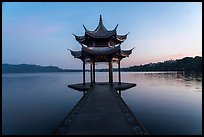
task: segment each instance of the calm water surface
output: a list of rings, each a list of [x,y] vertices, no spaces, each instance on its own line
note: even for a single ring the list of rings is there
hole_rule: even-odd
[[[137,86],[122,92],[122,97],[132,111],[148,131],[150,134],[202,134],[202,75],[189,74],[172,72],[163,73],[165,72],[122,72],[122,81],[127,82],[136,83]],[[67,85],[82,82],[82,73],[74,72],[76,73],[36,73],[14,74],[2,74],[2,130],[3,134],[52,134],[53,132],[83,95],[81,92],[68,88]],[[96,81],[108,81],[108,72],[96,72]],[[118,81],[116,71],[114,77],[114,81]],[[89,73],[87,72],[86,80],[89,81]]]

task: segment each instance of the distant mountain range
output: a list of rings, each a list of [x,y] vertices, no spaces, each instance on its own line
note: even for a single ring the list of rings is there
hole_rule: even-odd
[[[165,62],[151,63],[147,64],[138,66],[132,66],[125,68],[121,68],[121,71],[189,71],[202,72],[202,57],[197,56],[195,57],[186,57],[181,59],[164,61]],[[6,64],[2,64],[2,73],[30,73],[49,72],[79,72],[83,71],[80,69],[62,69],[55,66],[44,66],[36,65],[22,64],[18,65]],[[104,71],[108,71],[108,69],[97,69],[96,71],[102,72]],[[114,71],[116,71],[119,69],[115,68]]]

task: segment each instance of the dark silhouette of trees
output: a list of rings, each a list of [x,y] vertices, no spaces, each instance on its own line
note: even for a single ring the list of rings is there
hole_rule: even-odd
[[[71,72],[69,71],[74,72],[78,72],[82,70],[73,70],[61,69],[55,66],[42,66],[36,65],[22,64],[18,65],[6,64],[2,64],[2,73],[29,73],[44,72]]]
[[[147,64],[138,66],[133,66],[126,68],[122,68],[123,71],[189,71],[202,72],[202,57],[197,56],[195,57],[186,57],[181,59],[173,60],[163,61],[165,62],[151,63]]]
[[[165,62],[151,63],[147,64],[138,66],[132,66],[125,68],[121,68],[121,71],[184,71],[188,72],[192,71],[201,73],[202,71],[202,57],[197,56],[195,57],[186,57],[181,59],[164,61]],[[2,64],[2,73],[25,73],[44,72],[80,72],[83,70],[71,69],[73,70],[67,69],[61,69],[55,66],[46,66],[32,65],[24,64],[16,65],[6,64]],[[108,71],[108,69],[97,69],[96,71],[105,72],[103,71]],[[118,71],[118,69],[114,67],[114,71]]]

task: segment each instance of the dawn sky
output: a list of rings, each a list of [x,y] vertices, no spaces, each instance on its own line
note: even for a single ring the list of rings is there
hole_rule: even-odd
[[[81,35],[85,33],[82,25],[85,25],[88,30],[93,30],[97,27],[99,20],[99,16],[102,15],[104,25],[105,25],[108,30],[113,30],[118,23],[117,33],[122,35],[130,32],[127,39],[122,45],[122,49],[128,49],[135,48],[129,58],[122,60],[121,65],[123,67],[162,61],[173,59],[177,59],[188,56],[202,56],[202,3],[198,2],[193,3],[177,2],[173,3],[143,2],[84,2],[86,3],[78,2],[56,3],[44,2],[34,3],[28,2],[24,3],[20,2],[16,3],[12,3],[4,2],[2,5],[2,63],[20,64],[24,63],[29,64],[34,64],[46,66],[50,65],[57,66],[61,68],[76,69],[74,68],[81,69],[82,63],[80,60],[74,58],[67,49],[80,50],[81,46],[77,42],[72,34]]]

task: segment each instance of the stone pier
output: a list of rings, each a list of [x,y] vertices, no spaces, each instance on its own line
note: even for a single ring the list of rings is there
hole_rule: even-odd
[[[139,121],[134,115],[120,96],[116,90],[120,90],[119,91],[136,86],[136,84],[126,83],[120,83],[122,84],[115,83],[111,84],[107,83],[96,83],[91,86],[90,87],[90,83],[80,84],[69,85],[69,87],[82,91],[86,92],[86,93],[67,116],[57,129],[55,133],[57,135],[139,135],[148,134],[145,129]]]

